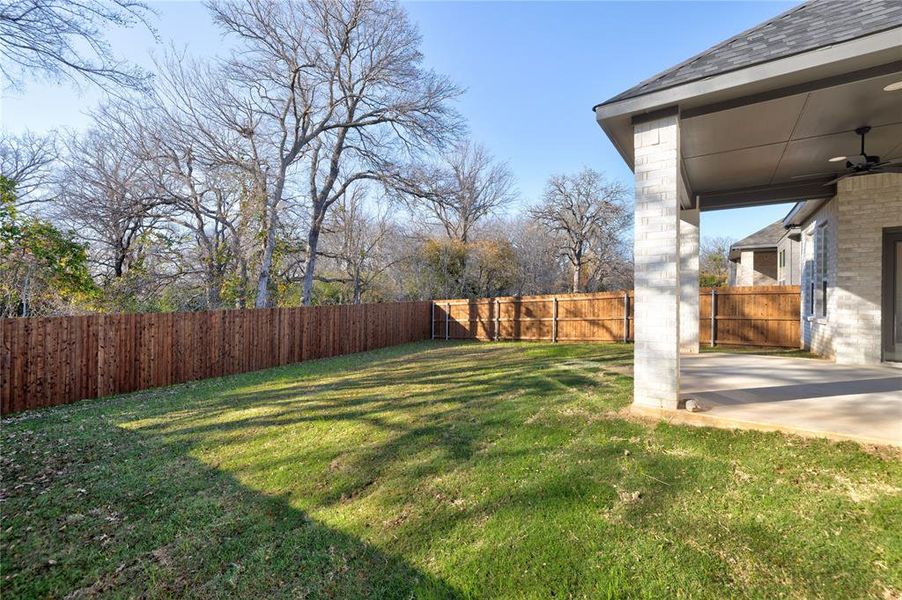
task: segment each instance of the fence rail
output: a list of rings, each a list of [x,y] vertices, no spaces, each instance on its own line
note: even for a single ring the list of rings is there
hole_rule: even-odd
[[[631,291],[618,292],[514,297],[468,300],[464,299],[438,300],[434,303],[432,332],[434,338],[449,339],[506,340],[595,341],[628,341],[632,338],[633,303]]]
[[[754,286],[742,287],[709,288],[701,290],[699,306],[700,318],[700,343],[708,345],[777,347],[798,348],[801,341],[800,286]]]
[[[634,300],[632,291],[614,292],[463,300],[218,311],[185,313],[121,314],[0,320],[0,413],[5,414],[127,392],[374,349],[424,339],[529,340],[614,342],[634,339]],[[705,344],[788,347],[800,346],[800,299],[798,286],[702,289],[700,296],[700,343]]]
[[[634,297],[632,291],[599,293],[514,297],[469,300],[459,299],[435,300],[432,313],[432,337],[441,339],[582,341],[633,341]],[[712,287],[700,290],[699,307],[699,329],[700,343],[708,345],[780,347],[797,348],[800,343],[800,288],[796,286]]]
[[[368,350],[430,338],[430,302],[234,310],[185,313],[118,314],[64,317],[0,319],[0,411],[4,414],[200,379],[257,370],[287,364]]]

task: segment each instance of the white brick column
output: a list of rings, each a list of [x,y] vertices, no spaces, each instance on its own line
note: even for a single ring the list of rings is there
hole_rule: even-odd
[[[680,161],[679,116],[675,113],[634,123],[635,189],[635,337],[634,360],[634,403],[646,407],[673,409],[677,407],[679,395],[680,289],[679,197],[682,187]]]
[[[687,353],[699,353],[699,209],[690,209],[680,211],[679,233],[680,247],[680,352]]]

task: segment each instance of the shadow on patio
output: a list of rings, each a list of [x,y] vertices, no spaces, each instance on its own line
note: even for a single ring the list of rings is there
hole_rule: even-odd
[[[684,400],[691,398],[698,400],[709,409],[701,413],[681,415],[701,424],[786,431],[838,439],[849,439],[872,443],[902,446],[902,370],[888,366],[844,366],[821,360],[740,354],[705,354],[681,356],[681,395]]]

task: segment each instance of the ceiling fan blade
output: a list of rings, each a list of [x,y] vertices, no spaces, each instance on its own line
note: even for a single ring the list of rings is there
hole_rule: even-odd
[[[824,172],[807,174],[792,176],[790,179],[794,180],[816,178],[821,177],[834,176],[837,174],[834,170],[829,172]]]

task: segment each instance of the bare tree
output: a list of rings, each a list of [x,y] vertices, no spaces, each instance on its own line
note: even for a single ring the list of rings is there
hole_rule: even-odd
[[[118,132],[142,171],[142,179],[152,187],[152,197],[161,206],[166,206],[165,218],[189,234],[194,243],[189,250],[181,255],[182,272],[195,273],[200,276],[204,293],[203,307],[209,309],[222,306],[222,289],[228,272],[237,261],[242,284],[238,286],[238,306],[245,306],[247,260],[244,249],[245,229],[242,222],[248,215],[240,210],[247,183],[241,170],[219,163],[205,152],[205,148],[190,131],[193,124],[153,94],[148,101],[142,103],[118,101],[104,107],[95,115],[95,129]]]
[[[73,80],[86,79],[108,90],[113,87],[144,88],[148,76],[138,68],[114,57],[105,35],[109,27],[125,27],[142,26],[153,32],[148,18],[155,13],[144,3],[138,0],[0,0],[0,68],[0,73],[13,85],[20,83],[22,74],[41,75],[56,80],[68,79]]]
[[[147,179],[142,163],[113,131],[94,130],[87,131],[82,137],[73,137],[66,142],[67,153],[58,180],[57,218],[78,232],[80,237],[91,245],[90,258],[96,273],[107,283],[123,277],[141,258],[142,237],[157,227],[162,219],[161,200],[155,193],[153,183]]]
[[[328,208],[357,180],[377,177],[369,158],[383,164],[387,157],[372,150],[394,142],[410,147],[443,141],[456,122],[447,102],[459,92],[448,80],[420,67],[419,37],[398,4],[358,0],[320,0],[302,3],[257,0],[211,4],[215,22],[241,42],[233,56],[204,87],[204,97],[195,99],[192,110],[198,111],[198,101],[207,105],[210,116],[240,137],[237,144],[218,143],[223,159],[247,169],[261,198],[262,245],[258,271],[256,305],[264,306],[270,303],[270,281],[280,219],[292,196],[293,173],[302,168],[307,171],[310,226],[304,278],[304,299],[308,303],[314,275],[319,231]],[[353,153],[362,165],[349,168],[347,157]]]
[[[598,264],[610,260],[608,251],[614,248],[624,231],[631,224],[631,213],[625,204],[627,189],[620,183],[606,181],[602,175],[596,171],[586,168],[578,173],[570,175],[554,175],[548,180],[541,204],[531,209],[530,214],[556,236],[560,254],[570,263],[572,270],[571,292],[578,292],[582,289],[587,267],[592,263]]]
[[[545,294],[563,291],[569,287],[569,277],[559,254],[558,240],[545,226],[526,216],[502,226],[509,232],[516,258],[517,272],[516,288],[514,292],[518,295]]]
[[[470,142],[465,142],[456,145],[447,153],[440,166],[415,169],[402,189],[413,208],[425,210],[429,224],[443,229],[450,240],[468,243],[474,227],[479,223],[516,199],[513,176],[507,164],[496,162],[484,146]]]
[[[317,281],[346,284],[352,290],[351,299],[355,304],[360,302],[362,294],[368,291],[376,279],[400,260],[393,256],[388,246],[391,238],[397,237],[397,232],[389,219],[386,211],[374,214],[368,213],[364,203],[365,192],[359,188],[344,196],[336,206],[331,217],[324,227],[324,246],[319,255],[328,260],[335,268],[316,275]]]
[[[15,136],[4,133],[0,135],[0,174],[16,184],[16,206],[20,208],[48,200],[49,189],[53,166],[58,157],[58,152],[55,133],[42,136],[26,131],[23,135]]]
[[[633,275],[634,267],[632,256],[631,240],[624,239],[622,227],[619,231],[608,231],[594,239],[591,248],[591,256],[586,273],[584,291],[616,290],[629,289],[633,287]]]
[[[705,287],[714,287],[726,285],[729,274],[729,251],[734,240],[727,237],[703,237],[699,254],[699,264],[700,286]]]

